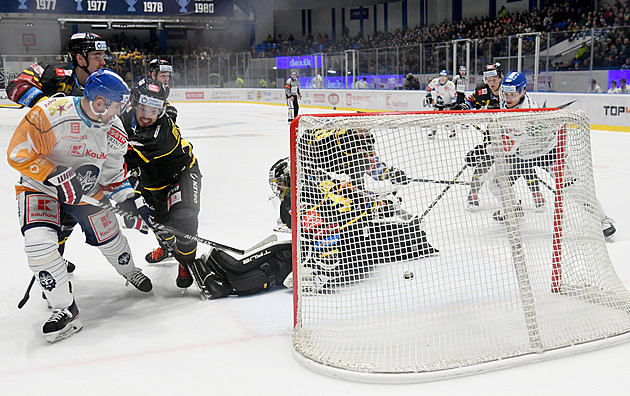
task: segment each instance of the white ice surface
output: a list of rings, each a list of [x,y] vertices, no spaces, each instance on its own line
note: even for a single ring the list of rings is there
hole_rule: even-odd
[[[153,281],[154,289],[148,296],[124,285],[124,281],[106,262],[97,249],[85,245],[78,228],[67,243],[66,257],[78,265],[72,281],[84,328],[79,334],[49,346],[41,335],[41,327],[50,314],[36,286],[30,300],[21,311],[17,307],[32,274],[27,266],[17,220],[13,185],[19,174],[1,160],[0,171],[0,216],[5,219],[1,228],[0,327],[0,395],[60,394],[65,395],[346,395],[378,396],[391,394],[458,395],[626,395],[630,374],[630,343],[560,359],[477,375],[429,383],[406,385],[374,385],[335,379],[309,371],[293,359],[291,346],[292,298],[290,290],[280,288],[250,297],[233,297],[203,303],[192,288],[183,297],[175,285],[177,266],[173,263],[150,265],[142,257],[155,246],[154,238],[126,230],[136,262]],[[278,209],[269,202],[268,169],[278,158],[289,155],[289,138],[285,107],[238,104],[178,104],[178,121],[184,137],[192,143],[203,173],[202,205],[199,236],[245,249],[270,234],[276,223]],[[607,244],[615,268],[626,287],[630,287],[630,253],[629,211],[626,204],[629,194],[630,137],[628,133],[592,131],[594,165],[598,197],[618,227],[615,242]],[[5,151],[13,130],[26,110],[0,109],[0,145]],[[324,110],[303,108],[302,113],[320,113]],[[200,245],[200,253],[208,248]]]

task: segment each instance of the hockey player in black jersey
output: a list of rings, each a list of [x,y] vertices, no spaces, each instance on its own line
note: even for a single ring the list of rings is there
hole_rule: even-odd
[[[121,116],[128,135],[129,150],[125,156],[125,162],[129,171],[135,171],[138,179],[138,188],[151,210],[151,215],[154,221],[180,230],[189,235],[197,235],[202,177],[197,160],[192,151],[192,146],[181,136],[179,128],[175,124],[165,113],[169,89],[156,80],[147,78],[140,81],[131,92],[131,108]],[[189,288],[193,282],[189,269],[196,257],[197,242],[164,233],[160,235],[161,248],[171,251],[180,265],[176,283],[179,288]]]
[[[33,64],[21,72],[19,76],[6,85],[6,92],[9,99],[18,104],[28,107],[33,107],[39,102],[55,95],[62,94],[66,96],[83,96],[85,82],[91,73],[106,66],[106,61],[108,57],[108,48],[105,40],[93,33],[85,32],[72,34],[67,46],[67,53],[72,63],[58,62],[42,62]],[[59,239],[59,250],[62,255],[65,249],[65,243],[77,221],[71,216],[64,213],[62,217],[62,229]],[[69,273],[75,270],[74,264],[65,259]]]
[[[160,59],[156,58],[151,60],[148,67],[149,73],[150,78],[161,82],[165,87],[169,87],[169,83],[171,78],[172,78],[173,68],[172,64],[168,61],[164,59]],[[167,101],[166,109],[166,113],[176,124],[178,112],[177,109],[173,106]]]

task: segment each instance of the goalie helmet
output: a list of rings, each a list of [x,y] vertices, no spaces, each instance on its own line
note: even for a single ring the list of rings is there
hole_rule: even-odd
[[[87,32],[80,32],[72,35],[68,43],[67,52],[72,62],[76,67],[78,64],[76,58],[78,54],[82,55],[87,60],[88,58],[88,53],[94,51],[104,51],[107,55],[108,51],[108,47],[106,41],[96,34]]]
[[[131,95],[131,106],[135,108],[136,106],[141,105],[158,108],[160,111],[158,118],[164,115],[168,98],[170,91],[169,87],[164,85],[160,82],[151,78],[144,78],[138,82],[138,84],[133,89]]]
[[[164,59],[154,59],[150,61],[148,68],[150,74],[157,76],[157,73],[161,71],[165,71],[171,73],[173,72],[173,68],[172,64],[168,61]]]
[[[273,193],[277,196],[282,199],[290,189],[290,161],[288,156],[284,158],[280,159],[273,164],[269,171],[269,183]]]

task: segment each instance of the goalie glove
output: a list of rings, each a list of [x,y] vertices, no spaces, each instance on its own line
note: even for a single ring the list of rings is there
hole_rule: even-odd
[[[80,182],[76,176],[75,172],[72,168],[64,166],[57,166],[48,176],[46,180],[46,184],[53,185],[57,190],[57,196],[59,201],[63,203],[76,205],[80,203],[83,195],[82,187]]]
[[[431,94],[427,94],[424,100],[424,106],[426,107],[430,107],[433,103],[433,98]]]
[[[124,224],[125,228],[136,229],[144,234],[148,234],[148,226],[151,225],[150,211],[144,199],[141,195],[136,193],[136,195],[116,205],[119,207],[119,208],[135,216],[141,217],[144,222],[136,218],[124,218]]]

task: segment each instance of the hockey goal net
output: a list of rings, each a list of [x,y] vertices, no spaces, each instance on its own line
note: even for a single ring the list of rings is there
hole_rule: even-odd
[[[301,116],[292,123],[291,168],[295,319],[293,335],[294,354],[304,365],[330,375],[371,382],[415,382],[494,369],[607,345],[627,339],[630,332],[630,296],[613,269],[602,233],[592,170],[589,122],[585,112],[553,109],[511,111],[376,113]]]

